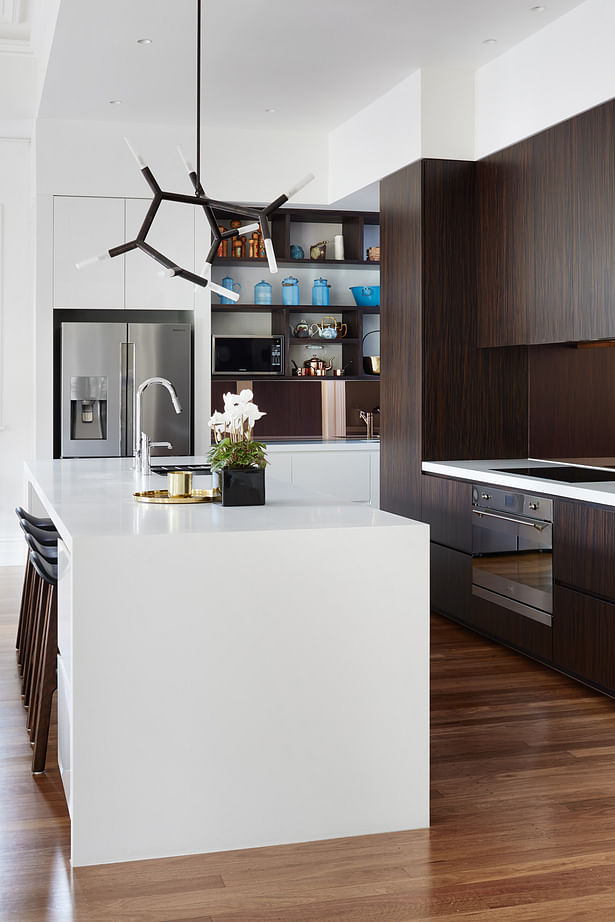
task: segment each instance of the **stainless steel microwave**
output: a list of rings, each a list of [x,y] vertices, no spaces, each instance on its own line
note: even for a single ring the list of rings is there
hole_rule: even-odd
[[[219,374],[275,375],[284,373],[284,335],[212,335],[212,373]]]

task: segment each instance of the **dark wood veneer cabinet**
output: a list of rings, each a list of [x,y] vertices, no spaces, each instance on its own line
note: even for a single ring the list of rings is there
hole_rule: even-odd
[[[597,506],[588,503],[558,500],[554,502],[553,553],[554,598],[553,639],[554,664],[561,669],[615,695],[615,509]]]
[[[550,343],[615,337],[615,274],[612,269],[615,238],[615,101],[609,101],[477,162],[477,184],[479,243],[479,296],[478,345],[485,346]]]
[[[472,530],[471,526],[472,490],[472,483],[423,474],[422,479],[422,520],[430,525],[430,541],[470,554],[472,549]]]
[[[595,598],[587,594],[556,585],[554,591],[553,661],[557,667],[610,693],[615,695],[615,604]]]
[[[582,502],[555,500],[554,505],[553,581],[615,601],[615,510]]]

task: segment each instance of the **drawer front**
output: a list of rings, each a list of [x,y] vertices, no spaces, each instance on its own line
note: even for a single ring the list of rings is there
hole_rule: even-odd
[[[553,580],[615,601],[615,511],[583,503],[557,500],[554,505],[553,550]]]
[[[553,648],[554,665],[615,695],[615,658],[613,654],[615,639],[615,604],[597,599],[583,593],[555,585],[554,590]]]
[[[493,638],[549,663],[552,661],[552,628],[480,597],[472,595],[470,613],[466,623]]]
[[[472,483],[423,474],[421,479],[422,487],[422,520],[430,525],[430,537],[433,542],[467,553],[472,552]]]

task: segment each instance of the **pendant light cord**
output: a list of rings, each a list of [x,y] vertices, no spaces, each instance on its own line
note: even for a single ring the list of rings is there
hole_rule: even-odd
[[[201,30],[202,8],[202,0],[197,0],[197,76],[196,99],[196,174],[197,188],[200,188],[201,156],[201,52]]]

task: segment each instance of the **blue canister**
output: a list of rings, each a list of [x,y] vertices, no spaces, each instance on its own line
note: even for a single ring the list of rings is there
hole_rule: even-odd
[[[282,301],[284,305],[299,305],[300,301],[300,293],[298,279],[289,276],[282,281]]]
[[[323,278],[319,278],[314,280],[312,292],[312,305],[321,306],[329,306],[329,287],[327,280]]]
[[[272,305],[272,285],[263,280],[254,286],[254,303],[258,305]]]
[[[241,288],[241,284],[239,282],[235,282],[230,276],[225,276],[227,277],[223,278],[221,283],[223,287],[236,292],[240,292]],[[220,303],[229,304],[235,303],[233,299],[224,297],[225,296],[219,296],[220,300]]]

